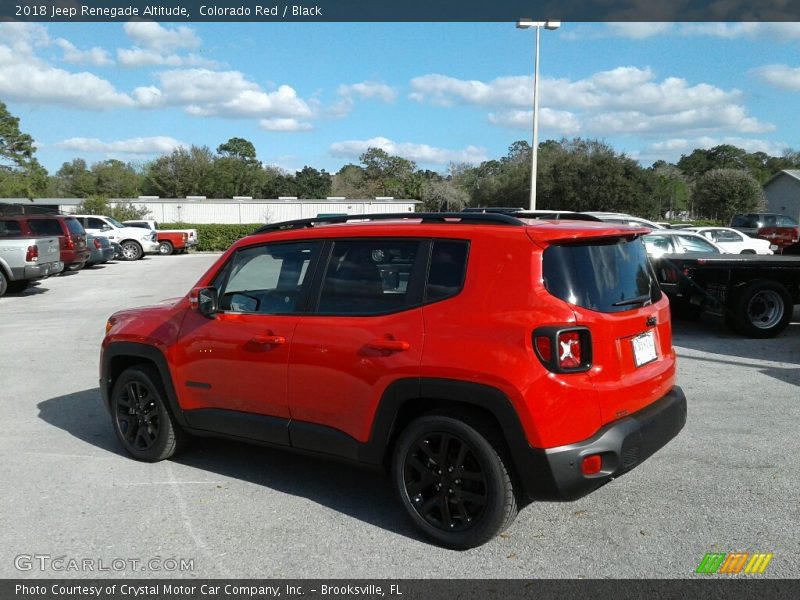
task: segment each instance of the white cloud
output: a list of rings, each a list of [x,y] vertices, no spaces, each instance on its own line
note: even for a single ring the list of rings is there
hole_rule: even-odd
[[[143,108],[154,108],[168,106],[183,106],[186,113],[197,116],[216,116],[230,118],[312,118],[315,113],[310,104],[299,97],[294,89],[286,84],[271,92],[263,91],[259,85],[247,79],[240,71],[213,71],[206,69],[167,70],[157,75],[160,86],[139,87],[134,92],[134,96]]]
[[[649,68],[619,67],[578,80],[543,78],[540,83],[542,116],[547,109],[574,115],[575,121],[566,124],[574,130],[576,124],[583,123],[581,129],[596,135],[634,135],[662,132],[691,132],[723,129],[738,133],[773,131],[774,126],[748,116],[745,108],[739,104],[742,94],[738,89],[726,90],[707,83],[692,85],[682,78],[670,77],[658,81],[654,72]],[[532,103],[532,76],[508,76],[485,82],[474,80],[462,80],[439,74],[416,77],[411,82],[413,100],[444,106],[460,104],[482,107],[495,107],[509,109],[527,109]],[[489,117],[491,122],[507,126],[523,120],[523,113],[512,113],[506,115],[493,113]]]
[[[62,149],[88,153],[104,153],[132,155],[168,154],[178,147],[187,146],[182,142],[168,136],[156,136],[154,137],[140,137],[124,140],[105,142],[95,138],[76,137],[61,141],[56,146]]]
[[[276,118],[274,119],[263,119],[259,121],[259,126],[262,130],[277,132],[288,132],[309,131],[313,129],[313,125],[306,122],[302,122],[292,118]]]
[[[66,39],[60,38],[55,42],[63,51],[63,60],[70,63],[81,64],[89,64],[95,66],[107,66],[115,64],[109,54],[105,49],[98,47],[93,47],[88,50],[80,50]]]
[[[53,67],[32,56],[21,56],[13,51],[10,47],[0,44],[0,96],[6,101],[10,100],[35,104],[56,104],[84,109],[101,110],[120,107],[134,106],[134,101],[127,95],[117,91],[111,83],[91,73],[85,72],[74,73]]]
[[[553,135],[570,136],[578,135],[581,130],[581,124],[576,115],[568,111],[560,111],[547,108],[541,108],[539,114],[539,126]],[[513,129],[532,129],[532,111],[513,110],[496,113],[489,113],[488,118],[490,123]]]
[[[334,156],[353,157],[358,157],[370,148],[379,148],[390,154],[403,157],[410,160],[421,163],[440,164],[447,164],[451,162],[464,163],[478,163],[487,160],[486,149],[473,146],[468,146],[461,150],[452,150],[434,147],[425,144],[403,143],[397,143],[385,137],[377,137],[365,140],[351,140],[333,143],[330,147],[330,151]]]
[[[776,88],[794,91],[800,91],[800,67],[791,67],[787,65],[777,64],[767,65],[756,69],[752,72],[766,84]]]
[[[46,28],[41,25],[31,23],[9,22],[0,22],[0,43],[10,48],[19,54],[28,55],[32,55],[36,46],[49,46],[50,40]]]
[[[786,42],[800,39],[800,23],[794,22],[739,22],[735,23],[715,22],[713,23],[688,23],[680,25],[679,32],[684,35],[690,35],[707,36],[725,39],[766,39]]]
[[[561,34],[562,39],[571,40],[578,40],[612,38],[621,38],[639,40],[666,34],[672,32],[675,24],[667,22],[640,22],[630,21],[628,22],[615,22],[607,23],[601,28],[596,25],[582,25],[572,26]]]
[[[338,91],[339,95],[345,97],[357,97],[367,99],[376,99],[386,103],[393,103],[396,99],[398,94],[392,87],[386,84],[375,82],[366,81],[360,83],[345,85],[340,85]]]
[[[134,43],[140,47],[162,52],[169,52],[181,49],[198,49],[202,42],[192,29],[186,26],[180,26],[167,28],[156,22],[134,21],[126,22],[123,28],[125,33]]]
[[[117,49],[117,57],[120,65],[130,68],[137,68],[149,66],[165,66],[169,67],[192,66],[209,67],[210,69],[219,65],[216,61],[206,59],[193,53],[184,56],[176,54],[164,54],[154,50],[135,48],[122,49]]]

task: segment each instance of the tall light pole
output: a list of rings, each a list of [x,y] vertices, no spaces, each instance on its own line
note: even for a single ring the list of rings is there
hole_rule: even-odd
[[[524,29],[531,28],[535,28],[534,79],[533,116],[533,134],[530,195],[530,210],[536,210],[537,155],[538,155],[538,123],[539,101],[538,83],[539,75],[539,53],[540,31],[542,27],[549,30],[554,30],[560,27],[560,21],[534,21],[528,18],[521,18],[517,24],[517,28]]]

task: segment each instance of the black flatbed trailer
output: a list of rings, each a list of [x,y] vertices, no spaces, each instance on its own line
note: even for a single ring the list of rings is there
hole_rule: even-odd
[[[674,314],[689,317],[697,316],[703,311],[722,316],[730,327],[742,335],[758,338],[774,337],[784,330],[791,320],[794,304],[800,304],[800,256],[769,256],[746,254],[687,253],[683,254],[667,254],[650,259],[663,291],[670,297]]]

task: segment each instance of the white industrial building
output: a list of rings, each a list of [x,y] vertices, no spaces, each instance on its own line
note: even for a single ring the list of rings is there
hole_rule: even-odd
[[[130,203],[148,210],[147,218],[163,223],[220,224],[246,224],[269,223],[328,215],[345,214],[396,213],[409,213],[415,211],[420,201],[385,197],[370,199],[348,199],[340,197],[303,200],[292,197],[273,199],[255,199],[248,197],[237,197],[233,199],[208,199],[204,197],[166,198],[141,196],[137,198],[121,198],[109,199],[109,204]],[[0,199],[0,203],[14,204],[31,208],[30,212],[48,212],[74,213],[82,198],[41,198],[35,199]]]

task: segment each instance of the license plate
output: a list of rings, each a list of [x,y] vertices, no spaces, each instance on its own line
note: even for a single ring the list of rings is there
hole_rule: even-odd
[[[644,333],[632,339],[634,360],[637,368],[655,360],[657,355],[653,330]]]

